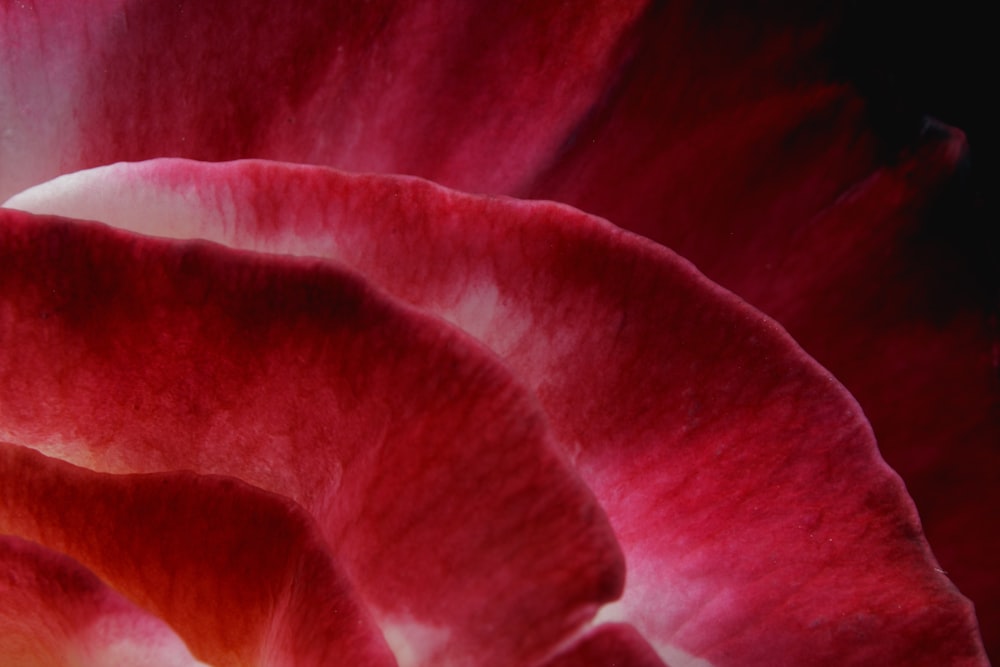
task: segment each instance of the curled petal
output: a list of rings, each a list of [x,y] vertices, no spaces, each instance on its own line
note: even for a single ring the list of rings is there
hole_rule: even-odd
[[[215,665],[328,665],[337,659],[368,667],[393,667],[396,662],[342,575],[322,546],[314,526],[293,504],[231,480],[200,477],[187,473],[115,476],[82,469],[5,442],[0,445],[0,530],[33,540],[76,559],[129,598],[167,622],[199,658]],[[73,570],[67,598],[58,597],[39,609],[71,603],[81,585],[100,588]],[[151,636],[142,640],[151,649],[156,646],[156,626],[148,624]],[[73,622],[83,625],[89,610],[83,605]],[[61,577],[39,583],[52,588],[65,579]],[[54,559],[49,563],[65,572],[66,564]]]
[[[212,160],[259,157],[381,171],[416,173],[476,189],[510,190],[547,163],[605,87],[626,52],[622,40],[644,11],[645,0],[590,3],[568,12],[560,2],[509,3],[385,1],[359,3],[298,0],[249,6],[236,0],[209,2],[101,0],[82,6],[69,0],[34,0],[1,7],[0,120],[5,132],[0,148],[0,199],[59,174],[117,161],[173,156]]]
[[[168,160],[106,168],[61,179],[11,204],[101,220],[145,233],[204,238],[263,252],[323,256],[349,265],[403,299],[457,324],[492,347],[538,393],[560,445],[605,506],[626,555],[629,571],[624,598],[600,617],[632,623],[664,658],[687,654],[716,664],[769,665],[778,660],[819,664],[984,664],[970,605],[937,569],[902,483],[882,461],[861,410],[838,383],[806,355],[775,323],[708,281],[677,255],[565,206],[465,195],[414,179],[348,175],[330,170],[251,161],[217,165]]]
[[[139,237],[105,227],[2,210],[0,222],[0,430],[5,438],[95,469],[116,472],[184,470],[231,475],[298,501],[317,519],[327,541],[403,663],[505,665],[543,655],[622,590],[622,559],[605,515],[550,440],[542,412],[514,378],[480,345],[436,321],[389,301],[353,276],[320,262],[260,256],[203,243],[178,243]]]
[[[957,583],[980,600],[989,633],[998,626],[1000,585],[980,531],[999,503],[987,471],[995,469],[997,424],[996,323],[969,301],[963,259],[923,236],[927,230],[899,222],[893,196],[920,197],[921,188],[885,188],[908,170],[882,169],[864,108],[848,89],[817,82],[817,55],[831,24],[827,12],[765,3],[761,9],[702,3],[613,2],[565,11],[558,3],[507,4],[379,2],[341,5],[306,0],[249,8],[244,3],[100,0],[81,6],[64,0],[38,0],[4,5],[0,54],[0,198],[66,171],[113,161],[167,155],[215,159],[255,156],[422,175],[463,189],[559,199],[672,245],[708,274],[778,319],[863,401],[889,461],[903,473],[922,508],[928,533]],[[858,240],[881,242],[842,264],[826,248]],[[827,296],[847,283],[861,308]],[[889,219],[889,235],[864,236]],[[942,451],[942,442],[954,442],[956,453]],[[473,329],[483,323],[455,316]]]
[[[163,621],[139,608],[105,585],[93,574],[72,559],[16,537],[4,535],[0,537],[0,600],[0,663],[7,665],[41,666],[48,665],[84,664],[96,667],[114,667],[118,665],[147,665],[151,667],[206,667],[192,657],[186,646]]]

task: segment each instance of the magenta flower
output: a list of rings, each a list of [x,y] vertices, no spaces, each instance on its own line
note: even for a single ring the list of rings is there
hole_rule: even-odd
[[[860,97],[821,67],[831,19],[809,13],[621,1],[568,7],[560,3],[385,2],[193,3],[146,0],[51,0],[0,7],[0,373],[0,590],[0,658],[6,664],[631,666],[825,664],[986,665],[973,607],[948,577],[976,602],[990,642],[1000,597],[989,559],[996,537],[982,537],[999,504],[989,484],[998,432],[995,339],[979,303],[956,301],[942,275],[962,267],[919,235],[926,212],[964,154],[961,133],[938,125],[887,160]]]

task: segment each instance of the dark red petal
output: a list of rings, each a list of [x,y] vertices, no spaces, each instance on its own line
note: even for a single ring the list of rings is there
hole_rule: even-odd
[[[605,624],[594,629],[569,648],[544,664],[545,667],[668,667],[634,628],[621,624]]]
[[[115,472],[181,469],[225,473],[296,499],[317,518],[327,540],[404,664],[508,665],[545,652],[621,591],[621,556],[602,510],[550,442],[538,406],[490,354],[469,338],[385,299],[348,274],[314,262],[238,253],[210,244],[178,244],[129,235],[97,225],[55,220],[3,209],[0,222],[0,436],[97,469]]]
[[[875,166],[874,143],[857,99],[840,88],[817,84],[815,56],[830,22],[807,8],[791,12],[779,2],[736,7],[726,3],[658,3],[592,8],[586,17],[537,3],[483,9],[467,2],[435,5],[369,3],[338,9],[304,1],[248,11],[242,3],[89,2],[85,12],[71,2],[17,3],[4,8],[0,60],[0,116],[4,130],[0,163],[0,193],[7,194],[61,172],[106,161],[170,154],[216,159],[254,155],[334,164],[346,168],[412,172],[465,188],[562,199],[673,245],[716,280],[748,297],[762,273],[783,289],[809,277],[775,271],[797,240],[796,231]],[[827,356],[791,324],[792,331],[863,399],[891,462],[903,472],[921,504],[929,533],[948,569],[979,604],[988,628],[1000,628],[1000,585],[988,555],[994,550],[972,538],[997,508],[991,480],[979,480],[995,456],[998,383],[990,375],[997,337],[978,312],[967,311],[955,337],[932,337],[933,322],[917,321],[908,343],[852,381],[858,367],[834,363],[862,345],[845,334],[835,355]],[[901,370],[927,366],[928,347],[932,349],[931,392],[901,396],[869,388]],[[960,453],[943,459],[942,442],[955,442]],[[961,480],[938,491],[928,478]],[[923,415],[929,428],[917,428],[911,414]],[[754,301],[784,323],[784,313]],[[812,316],[830,332],[821,308]],[[928,456],[945,467],[932,473]],[[866,322],[846,323],[856,334]]]
[[[613,98],[580,134],[577,143],[534,186],[518,194],[564,201],[663,243],[689,259],[710,277],[778,320],[812,354],[840,379],[865,408],[887,461],[902,475],[918,506],[927,536],[944,568],[976,605],[988,646],[1000,651],[1000,575],[993,558],[1000,545],[994,531],[984,530],[1000,513],[1000,497],[992,473],[1000,463],[1000,378],[998,366],[1000,300],[995,282],[995,253],[961,246],[995,245],[982,230],[969,232],[959,197],[950,201],[952,210],[933,212],[943,188],[959,180],[954,172],[965,143],[961,133],[929,123],[919,146],[885,162],[865,108],[855,93],[832,85],[785,86],[771,72],[743,90],[730,91],[702,106],[685,104],[747,71],[735,66],[724,75],[691,81],[658,64],[668,41],[651,29],[643,53],[633,60]],[[984,281],[969,256],[985,255],[992,278]],[[776,89],[765,95],[756,90],[761,79]],[[719,58],[733,57],[728,47]]]
[[[984,229],[969,231],[959,197],[932,224],[927,222],[938,191],[954,177],[957,133],[928,124],[920,148],[893,155],[873,129],[878,110],[865,106],[855,91],[827,83],[833,78],[820,70],[819,31],[802,31],[803,22],[785,7],[771,12],[770,3],[729,9],[730,22],[688,11],[682,8],[647,15],[635,55],[622,70],[619,82],[574,137],[574,143],[533,184],[514,195],[563,201],[661,242],[695,263],[705,274],[776,319],[856,396],[870,418],[885,459],[901,474],[916,501],[929,540],[944,568],[976,605],[988,648],[1000,656],[1000,572],[993,561],[1000,545],[992,527],[1000,513],[1000,493],[994,480],[1000,457],[1000,338],[996,243]],[[874,37],[887,52],[901,42],[916,40],[907,17],[857,4],[862,24],[873,14],[890,17],[891,33]],[[933,32],[934,46],[912,47],[927,63],[975,28],[944,18],[944,26],[962,26],[960,38]],[[974,65],[945,76],[951,86],[976,90]],[[889,129],[910,140],[918,128],[901,118]],[[881,87],[890,84],[875,62],[860,65]],[[973,168],[982,169],[990,148],[983,140]],[[970,261],[978,255],[988,277]],[[996,227],[988,211],[983,227]],[[934,60],[940,76],[949,66]]]
[[[110,223],[154,233],[212,238],[232,245],[273,252],[324,255],[348,263],[397,295],[464,327],[495,349],[538,392],[560,442],[605,506],[627,555],[629,571],[624,599],[605,613],[632,622],[664,657],[682,651],[720,664],[772,665],[776,659],[809,664],[984,664],[970,607],[936,568],[903,485],[879,457],[870,430],[857,405],[835,380],[806,356],[776,324],[709,282],[671,252],[564,206],[465,195],[414,179],[346,175],[329,170],[258,162],[211,165],[169,160],[107,168],[57,181],[31,195],[32,205],[85,217],[98,215]]]
[[[479,189],[510,190],[547,164],[604,88],[623,55],[617,45],[642,12],[645,0],[593,3],[567,9],[559,2],[376,1],[363,3],[304,0],[249,5],[238,0],[203,2],[100,0],[83,7],[71,0],[8,4],[0,26],[0,123],[5,129],[0,151],[0,201],[28,186],[70,171],[116,161],[175,156],[212,160],[259,157],[347,166],[353,169],[416,173]]]
[[[30,542],[8,535],[0,535],[0,659],[0,664],[14,666],[83,664],[95,667],[115,667],[119,665],[142,665],[152,667],[195,667],[203,664],[193,658],[185,645],[163,621],[142,610],[106,586],[93,574],[71,559]]]
[[[578,128],[571,145],[553,160],[547,172],[534,174],[530,186],[511,194],[566,202],[672,247],[687,258],[693,252],[698,266],[713,276],[732,262],[754,262],[759,271],[768,252],[777,252],[758,237],[772,225],[800,222],[874,168],[877,147],[860,100],[846,85],[832,83],[826,57],[842,3],[795,3],[779,1],[744,3],[710,0],[653,4],[628,40],[631,51],[614,84]]]
[[[780,319],[799,340],[840,378],[865,408],[886,460],[901,474],[920,511],[925,532],[943,568],[975,605],[989,647],[1000,646],[1000,575],[994,555],[1000,551],[1000,534],[988,529],[1000,514],[1000,490],[995,479],[1000,466],[1000,327],[997,320],[1000,294],[983,289],[982,278],[961,246],[977,239],[963,240],[959,206],[933,212],[945,199],[941,190],[965,146],[959,133],[938,130],[941,134],[894,166],[880,169],[816,218],[798,236],[796,248],[774,269],[796,280],[795,294],[765,279],[740,281],[753,300]]]
[[[285,665],[329,665],[333,662],[388,667],[396,664],[377,629],[357,601],[345,579],[331,561],[313,524],[292,503],[229,479],[200,477],[187,473],[115,476],[81,469],[21,447],[0,442],[0,531],[20,535],[75,558],[125,595],[165,620],[186,642],[196,656],[217,666],[265,663]],[[98,586],[77,573],[67,581],[76,589]],[[63,578],[41,580],[40,585],[52,591]],[[64,596],[46,602],[56,607],[69,602]],[[85,628],[86,618],[72,619]]]

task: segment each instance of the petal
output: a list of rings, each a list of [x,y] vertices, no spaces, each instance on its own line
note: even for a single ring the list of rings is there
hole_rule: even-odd
[[[996,514],[999,501],[983,471],[995,469],[999,389],[994,368],[996,298],[967,309],[942,334],[936,318],[910,317],[907,334],[899,320],[891,331],[876,330],[867,316],[851,317],[820,306],[791,316],[758,293],[768,292],[809,303],[801,284],[837,266],[802,263],[799,274],[775,269],[797,255],[829,262],[829,256],[799,249],[800,234],[868,177],[878,178],[882,157],[868,111],[852,91],[829,82],[823,55],[837,10],[770,3],[748,7],[711,3],[598,3],[563,11],[553,2],[483,7],[470,3],[368,3],[339,7],[307,0],[247,10],[243,3],[89,2],[85,11],[64,0],[4,6],[0,50],[0,198],[62,173],[117,160],[176,155],[216,160],[252,156],[425,176],[462,189],[565,201],[672,246],[710,276],[779,320],[862,400],[888,459],[903,474],[919,503],[928,532],[945,567],[977,602],[991,638],[1000,626],[1000,586],[979,526]],[[967,290],[939,272],[916,280],[906,299],[961,301]],[[898,275],[885,282],[864,281],[865,301],[889,303]],[[919,385],[891,380],[921,368]],[[885,238],[887,252],[897,252],[905,235]],[[892,354],[859,355],[856,350],[882,350],[893,340]],[[831,243],[855,235],[834,229]],[[945,264],[964,259],[946,250]]]
[[[30,542],[3,534],[0,538],[0,567],[5,575],[0,580],[0,598],[4,601],[0,611],[0,661],[6,665],[32,666],[82,664],[98,667],[141,664],[151,667],[195,667],[203,664],[193,658],[184,644],[165,623],[137,607],[106,586],[92,573],[73,560]]]
[[[705,274],[781,322],[802,346],[840,379],[866,410],[886,460],[902,475],[918,506],[927,536],[942,566],[975,603],[988,645],[1000,647],[1000,577],[993,562],[998,545],[992,531],[982,531],[1000,512],[1000,495],[990,473],[1000,464],[1000,377],[995,353],[1000,347],[995,247],[988,223],[969,223],[969,192],[943,200],[941,192],[967,177],[967,147],[962,133],[927,121],[922,137],[890,160],[872,127],[871,110],[849,88],[817,84],[749,96],[735,92],[696,115],[674,100],[697,99],[705,87],[723,85],[715,76],[678,90],[678,74],[657,66],[657,57],[651,53],[634,59],[615,98],[580,135],[573,151],[523,195],[567,202],[665,244],[697,265]],[[650,37],[646,47],[652,52],[666,48]]]
[[[620,624],[604,624],[594,629],[572,646],[549,661],[543,667],[606,667],[610,665],[617,667],[666,667],[653,650],[631,626]]]
[[[969,222],[972,192],[942,200],[939,191],[971,176],[956,172],[956,148],[965,143],[961,133],[928,123],[918,140],[919,117],[927,111],[911,102],[886,113],[885,106],[902,102],[879,63],[863,60],[859,69],[877,87],[865,99],[815,66],[822,62],[808,31],[796,30],[794,12],[766,5],[753,21],[734,8],[731,26],[675,20],[669,10],[647,23],[636,54],[621,71],[620,82],[574,136],[574,142],[533,185],[512,194],[565,202],[663,243],[691,261],[708,276],[776,319],[850,390],[865,409],[887,461],[902,475],[920,511],[926,534],[943,567],[975,603],[989,649],[1000,654],[1000,575],[993,561],[998,545],[989,527],[1000,513],[1000,498],[992,474],[1000,462],[1000,382],[996,350],[1000,349],[998,266],[991,186],[979,185],[980,222]],[[951,92],[943,101],[960,115],[962,96],[969,125],[981,124],[971,146],[978,152],[970,175],[989,179],[985,97],[976,105],[975,70],[958,53],[973,53],[989,40],[974,40],[976,20],[958,8],[939,17],[912,19],[922,13],[859,6],[847,25],[861,31],[882,23],[870,36],[891,60],[909,61],[888,73],[918,78],[917,92],[934,84],[928,62]],[[673,59],[698,66],[662,67],[677,52]],[[854,48],[855,35],[840,35]]]
[[[440,323],[390,302],[348,274],[319,263],[239,253],[214,245],[166,243],[93,225],[43,218],[3,209],[0,227],[0,431],[3,437],[105,472],[187,470],[228,474],[295,499],[316,517],[336,556],[377,619],[402,664],[511,664],[544,654],[621,590],[621,555],[603,512],[551,443],[539,407],[503,367],[479,345]]]
[[[329,665],[334,660],[366,666],[396,665],[378,632],[323,548],[314,527],[293,504],[231,480],[199,477],[186,473],[120,477],[81,469],[21,447],[4,443],[0,445],[0,530],[30,539],[75,558],[129,597],[167,621],[200,658],[217,666],[254,664],[295,665]],[[41,584],[52,587],[59,580],[44,580]]]
[[[793,294],[768,280],[742,281],[752,299],[780,319],[804,346],[837,374],[865,408],[886,460],[901,474],[920,511],[925,532],[944,570],[975,603],[988,645],[1000,638],[1000,578],[992,555],[1000,549],[1000,536],[986,527],[1000,514],[1000,494],[993,478],[1000,465],[1000,376],[998,369],[1000,294],[991,283],[993,246],[981,239],[984,230],[970,229],[963,217],[962,194],[946,191],[957,161],[965,155],[966,144],[960,133],[942,128],[931,130],[923,145],[892,167],[881,168],[813,220],[798,237],[796,247],[774,270],[791,277],[798,286]],[[971,261],[978,256],[986,258],[986,264]]]
[[[32,208],[90,217],[149,233],[205,238],[260,251],[328,256],[356,268],[400,297],[458,324],[494,348],[539,395],[560,443],[603,503],[626,553],[629,571],[624,599],[601,614],[634,624],[666,660],[686,653],[717,665],[792,664],[985,664],[970,607],[936,568],[903,485],[879,458],[870,430],[856,403],[773,322],[707,280],[670,252],[564,206],[465,195],[414,179],[347,175],[329,170],[251,161],[220,165],[167,160],[101,169],[61,179],[29,196]]]
[[[215,161],[249,156],[345,165],[356,169],[419,173],[455,184],[509,190],[548,161],[605,86],[620,58],[618,43],[643,10],[644,0],[589,4],[567,13],[560,3],[385,2],[353,3],[302,0],[253,6],[234,0],[207,3],[164,1],[98,0],[82,8],[69,0],[40,0],[1,8],[0,57],[0,125],[6,129],[0,152],[0,199],[59,174],[120,160],[174,155]]]

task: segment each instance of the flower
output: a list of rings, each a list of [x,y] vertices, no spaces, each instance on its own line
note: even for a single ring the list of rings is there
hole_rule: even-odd
[[[159,646],[162,664],[505,664],[606,664],[609,656],[635,664],[984,664],[971,609],[937,567],[901,482],[883,462],[858,404],[777,325],[664,247],[548,198],[574,205],[684,250],[709,274],[765,309],[870,396],[876,427],[898,438],[897,424],[846,350],[957,345],[952,329],[914,337],[909,308],[887,309],[868,338],[868,295],[856,311],[829,294],[858,266],[863,277],[905,276],[907,254],[879,264],[880,249],[917,219],[923,194],[961,154],[961,139],[945,132],[887,168],[851,91],[818,75],[811,56],[826,37],[824,17],[799,15],[748,34],[745,21],[682,4],[604,3],[582,8],[413,2],[337,6],[304,0],[277,7],[103,0],[82,11],[63,1],[6,6],[0,84],[7,92],[0,194],[9,199],[0,224],[0,437],[3,441],[5,555],[12,568],[34,568],[36,580],[88,581],[72,609],[50,602],[42,585],[13,587],[41,620],[11,617],[16,651],[101,652],[102,646]],[[996,433],[988,399],[969,413],[978,439]],[[694,54],[701,68],[696,86],[673,63]],[[866,361],[908,366],[907,350]],[[910,298],[913,286],[904,280],[892,292]],[[935,369],[960,369],[935,354]]]

